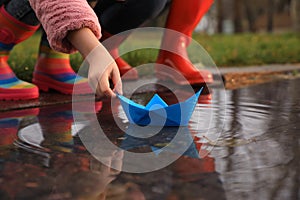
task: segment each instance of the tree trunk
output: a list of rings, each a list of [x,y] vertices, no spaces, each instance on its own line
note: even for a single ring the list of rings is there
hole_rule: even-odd
[[[238,33],[243,32],[242,21],[242,13],[241,15],[242,8],[242,4],[241,0],[234,0],[234,27],[235,33]]]
[[[291,14],[293,25],[293,27],[294,31],[299,32],[300,32],[300,0],[292,0],[291,3]]]
[[[273,4],[275,4],[274,0],[268,0],[267,18],[267,32],[272,32],[273,30],[273,20],[275,5]]]
[[[216,3],[217,9],[217,31],[218,33],[222,33],[223,31],[223,19],[224,21],[223,16],[223,0],[217,0],[217,5]]]
[[[255,23],[256,19],[256,14],[254,13],[253,4],[252,2],[248,0],[244,0],[243,2],[245,6],[246,16],[248,24],[249,30],[251,32],[256,32],[256,27]]]

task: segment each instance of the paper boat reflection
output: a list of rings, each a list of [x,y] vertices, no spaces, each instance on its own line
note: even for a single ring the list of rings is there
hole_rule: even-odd
[[[149,150],[158,155],[164,152],[178,154],[186,156],[193,158],[200,158],[199,153],[197,149],[191,134],[188,127],[164,127],[159,131],[157,133],[157,129],[152,127],[142,127],[130,124],[124,136],[125,139],[122,142],[120,148],[127,151],[129,150],[133,150],[137,148],[144,148]],[[145,136],[146,136],[153,135],[153,136],[145,138],[137,137],[135,136]],[[175,141],[174,139],[176,135],[178,137]],[[152,132],[156,132],[155,136]]]
[[[199,91],[189,98],[186,101],[171,105],[167,105],[159,96],[160,95],[155,94],[146,106],[141,105],[121,95],[117,95],[120,101],[124,111],[130,123],[143,126],[151,125],[149,126],[187,126],[191,116],[193,112],[199,97],[203,89],[203,86]]]

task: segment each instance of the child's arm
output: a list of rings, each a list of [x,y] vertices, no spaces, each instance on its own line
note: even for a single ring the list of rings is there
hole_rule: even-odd
[[[89,58],[93,57],[94,59],[90,60],[89,78],[89,82],[92,83],[92,87],[96,88],[98,94],[104,94],[110,96],[116,96],[109,87],[109,78],[112,78],[115,85],[118,81],[118,88],[115,88],[115,91],[121,93],[120,75],[116,65],[109,54],[98,40],[101,35],[101,28],[97,16],[89,5],[86,0],[29,0],[31,5],[43,27],[46,32],[49,43],[54,50],[66,53],[71,53],[77,50],[85,57]],[[94,51],[91,50],[96,49],[97,56],[90,56],[90,51],[94,55]],[[109,66],[102,61],[111,61]]]
[[[111,78],[115,87],[114,90],[118,93],[122,94],[122,88],[120,76],[118,68],[114,60],[98,40],[90,29],[86,28],[81,29],[68,32],[67,38],[72,44],[82,55],[88,61],[90,65],[89,70],[89,76],[88,76],[90,84],[96,89],[97,94],[101,95],[103,94],[107,96],[116,97],[115,93],[110,89],[109,84],[109,79]]]

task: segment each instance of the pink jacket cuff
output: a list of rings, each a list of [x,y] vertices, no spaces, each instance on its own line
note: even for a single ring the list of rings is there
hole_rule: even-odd
[[[43,27],[47,35],[48,40],[51,46],[54,50],[66,53],[72,53],[76,51],[76,50],[72,45],[66,38],[69,31],[76,30],[80,29],[85,27],[90,29],[95,35],[99,39],[101,36],[101,30],[99,22],[97,16],[89,5],[86,0],[29,0],[31,5]]]

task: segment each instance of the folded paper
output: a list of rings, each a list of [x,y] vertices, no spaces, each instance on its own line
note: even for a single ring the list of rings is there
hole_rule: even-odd
[[[194,110],[198,100],[203,88],[202,87],[199,91],[189,98],[186,101],[171,105],[169,105],[160,98],[159,95],[155,94],[146,106],[141,105],[121,95],[117,95],[120,101],[124,111],[130,123],[143,126],[187,126],[191,116]]]

